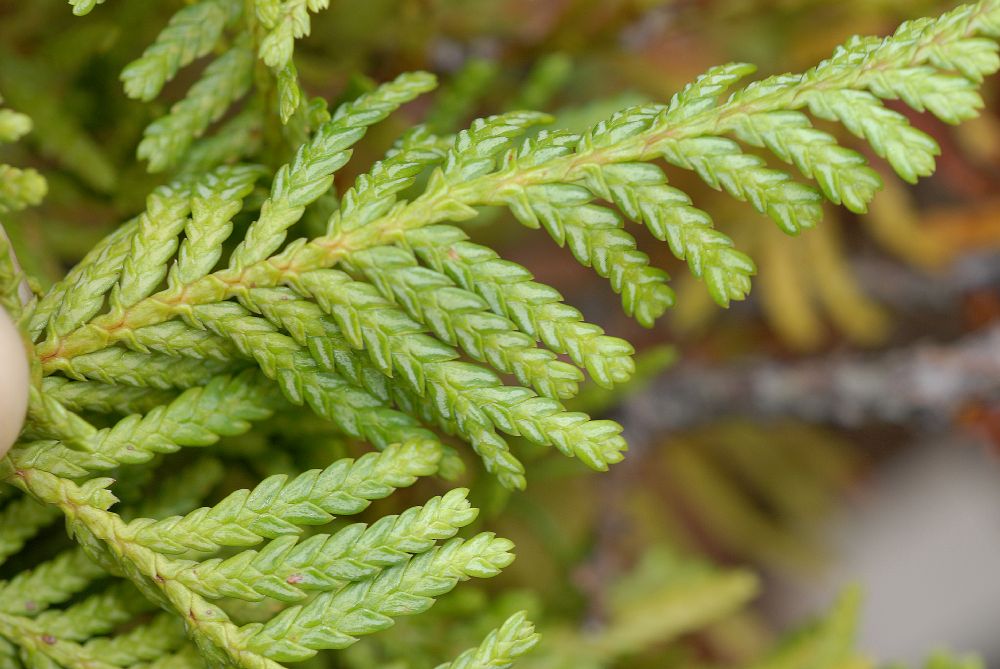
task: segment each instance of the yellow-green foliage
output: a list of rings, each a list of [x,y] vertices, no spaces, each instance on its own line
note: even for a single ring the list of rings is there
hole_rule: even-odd
[[[0,288],[24,335],[35,376],[23,437],[0,463],[8,521],[0,525],[0,553],[11,556],[60,515],[78,546],[47,555],[0,584],[0,667],[228,666],[260,669],[307,661],[393,626],[396,618],[424,612],[463,580],[493,577],[513,561],[513,542],[487,531],[457,535],[477,517],[464,488],[453,488],[395,515],[313,531],[429,476],[460,476],[467,445],[503,487],[518,491],[532,478],[516,453],[520,439],[605,470],[626,457],[621,425],[566,408],[585,378],[606,389],[628,382],[635,370],[632,344],[606,333],[524,268],[469,238],[459,225],[489,207],[508,209],[526,227],[540,230],[610,284],[627,314],[649,327],[676,301],[666,273],[641,251],[627,224],[643,226],[726,306],[747,296],[757,266],[670,177],[683,170],[771,219],[781,234],[794,235],[819,225],[825,202],[865,213],[883,182],[864,156],[813,122],[840,123],[910,183],[933,172],[938,145],[885,102],[893,100],[957,125],[983,107],[978,87],[999,68],[1000,0],[982,0],[935,18],[906,22],[891,37],[853,37],[811,70],[752,81],[753,66],[736,62],[712,68],[665,102],[627,107],[581,132],[545,129],[549,115],[517,110],[483,118],[449,136],[461,105],[445,99],[427,127],[413,127],[338,196],[332,186],[367,132],[436,86],[431,73],[408,72],[333,106],[303,99],[293,52],[326,0],[202,0],[185,4],[121,76],[127,95],[148,102],[195,60],[209,61],[181,99],[147,125],[137,155],[165,177],[147,193],[144,209],[104,238],[54,286],[23,304],[15,297],[20,276],[7,245],[0,260]],[[663,587],[611,603],[611,626],[566,655],[577,666],[605,666],[639,648],[710,625],[740,607],[755,591],[754,577],[660,555]],[[310,413],[320,418],[332,447],[316,468],[300,468],[282,449],[262,447],[253,461],[269,475],[258,481],[230,477],[218,483],[225,496],[206,496],[223,472],[218,463],[159,490],[161,502],[143,510],[133,500],[171,453],[243,437],[252,455],[255,422],[303,417],[283,432],[291,439],[311,425]],[[855,599],[849,594],[829,619],[760,663],[759,667],[861,668],[851,643]],[[523,615],[505,621],[445,667],[504,667],[529,650],[538,638]],[[0,166],[0,212],[34,203],[45,190],[37,173]],[[22,116],[0,116],[0,139],[12,139],[28,129]],[[710,473],[689,457],[688,470],[714,492]],[[345,453],[359,441],[375,449],[355,458]],[[86,14],[101,2],[75,2],[74,13]],[[544,97],[544,81],[527,98]]]

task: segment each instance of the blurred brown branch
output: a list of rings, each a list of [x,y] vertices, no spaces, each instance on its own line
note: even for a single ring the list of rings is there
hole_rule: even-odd
[[[647,390],[631,398],[621,410],[624,423],[630,427],[632,443],[641,443],[654,433],[691,427],[727,416],[794,417],[852,428],[868,423],[901,423],[925,420],[948,422],[964,404],[1000,397],[1000,323],[994,322],[981,330],[946,343],[921,342],[876,353],[835,353],[822,357],[791,361],[757,358],[734,364],[710,363],[689,359],[655,381]],[[893,288],[899,301],[917,300],[920,280],[910,284],[894,281]],[[955,285],[968,286],[978,271],[954,277]],[[996,279],[996,262],[989,273]]]

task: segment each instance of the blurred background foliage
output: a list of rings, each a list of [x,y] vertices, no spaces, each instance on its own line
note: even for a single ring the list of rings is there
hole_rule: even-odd
[[[798,240],[787,237],[752,211],[690,179],[681,182],[761,269],[749,301],[722,312],[688,272],[677,271],[678,305],[653,331],[643,331],[619,313],[608,287],[535,236],[484,211],[472,233],[556,286],[608,331],[644,345],[638,378],[623,395],[591,389],[577,400],[590,411],[614,415],[628,426],[632,454],[609,475],[588,475],[577,463],[520,445],[535,475],[527,493],[511,495],[470,465],[473,504],[485,510],[477,523],[516,540],[519,560],[496,584],[460,589],[428,613],[333,656],[321,655],[313,666],[423,668],[473,643],[517,607],[528,609],[545,639],[524,667],[590,669],[748,666],[757,669],[862,669],[892,658],[870,658],[853,643],[862,597],[849,587],[814,622],[789,636],[769,585],[807,580],[837,560],[823,533],[834,510],[874,486],[880,470],[910,456],[918,437],[969,450],[1000,439],[1000,412],[991,401],[1000,385],[954,390],[955,402],[878,402],[842,410],[831,404],[809,405],[811,385],[796,386],[799,366],[820,362],[831,384],[845,355],[875,368],[889,358],[902,369],[925,362],[927,339],[947,348],[991,333],[1000,317],[1000,170],[1000,122],[994,112],[956,128],[904,112],[943,144],[936,176],[911,189],[891,177],[865,217],[830,208],[825,223]],[[562,126],[580,128],[636,100],[663,100],[710,65],[735,60],[758,63],[762,74],[804,70],[850,34],[885,34],[903,19],[943,11],[953,3],[924,0],[334,0],[295,51],[304,90],[337,103],[407,70],[430,69],[446,82],[438,92],[377,127],[358,149],[360,166],[376,160],[405,128],[421,119],[442,134],[460,129],[477,116],[517,107],[550,110]],[[0,146],[0,162],[37,169],[49,182],[45,201],[4,220],[22,263],[45,283],[57,279],[101,237],[139,210],[150,187],[166,179],[134,156],[144,128],[195,82],[204,63],[186,69],[150,104],[127,99],[118,75],[153,39],[182,2],[110,1],[83,20],[73,18],[63,0],[0,1],[0,92],[11,109],[31,112],[35,130],[18,143]],[[266,475],[325,463],[353,448],[305,413],[276,417],[266,429],[221,445],[214,457],[170,455],[172,480],[122,482],[138,502],[152,484],[178,503]],[[744,383],[771,372],[784,400],[774,407],[713,402],[714,385]],[[278,135],[262,157],[274,168],[296,143],[278,127],[251,127],[248,142]],[[658,415],[670,394],[709,398],[683,416]],[[427,496],[420,488],[372,507],[372,518]],[[977,661],[938,654],[927,661],[927,669],[973,669]],[[987,82],[988,109],[997,110],[996,81]],[[336,176],[341,187],[357,176],[349,167]],[[926,638],[920,654],[950,639]],[[219,125],[238,116],[238,106]]]

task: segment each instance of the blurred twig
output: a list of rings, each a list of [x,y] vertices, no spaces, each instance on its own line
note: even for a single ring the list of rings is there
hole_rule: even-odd
[[[794,417],[851,428],[872,422],[910,423],[916,421],[946,423],[967,402],[1000,397],[1000,324],[996,324],[948,343],[920,343],[875,354],[841,353],[815,359],[787,362],[759,358],[732,366],[691,361],[680,364],[635,397],[623,408],[624,420],[639,439],[651,433],[687,428],[731,415],[751,415],[755,417]]]

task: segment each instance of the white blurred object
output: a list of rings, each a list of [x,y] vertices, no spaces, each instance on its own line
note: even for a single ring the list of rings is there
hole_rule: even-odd
[[[6,453],[17,437],[22,427],[27,407],[29,386],[29,369],[25,349],[20,336],[14,324],[5,310],[0,307],[0,456]]]
[[[979,444],[955,441],[924,445],[906,453],[872,477],[862,495],[849,501],[828,530],[828,544],[832,562],[828,570],[806,583],[790,583],[776,603],[781,621],[788,621],[821,611],[843,586],[860,582],[866,594],[859,634],[859,647],[881,661],[902,660],[914,666],[932,650],[942,648],[981,653],[985,658],[1000,657],[1000,643],[995,626],[1000,619],[1000,580],[997,576],[997,557],[1000,553],[1000,460]]]
[[[0,306],[0,458],[4,455],[13,444],[22,428],[27,409],[30,377],[26,351],[19,333],[10,317],[4,309]],[[20,272],[18,261],[2,224],[0,224],[0,237],[8,249],[16,271]],[[32,293],[26,279],[20,282],[18,289],[21,302],[25,304],[30,300]]]

